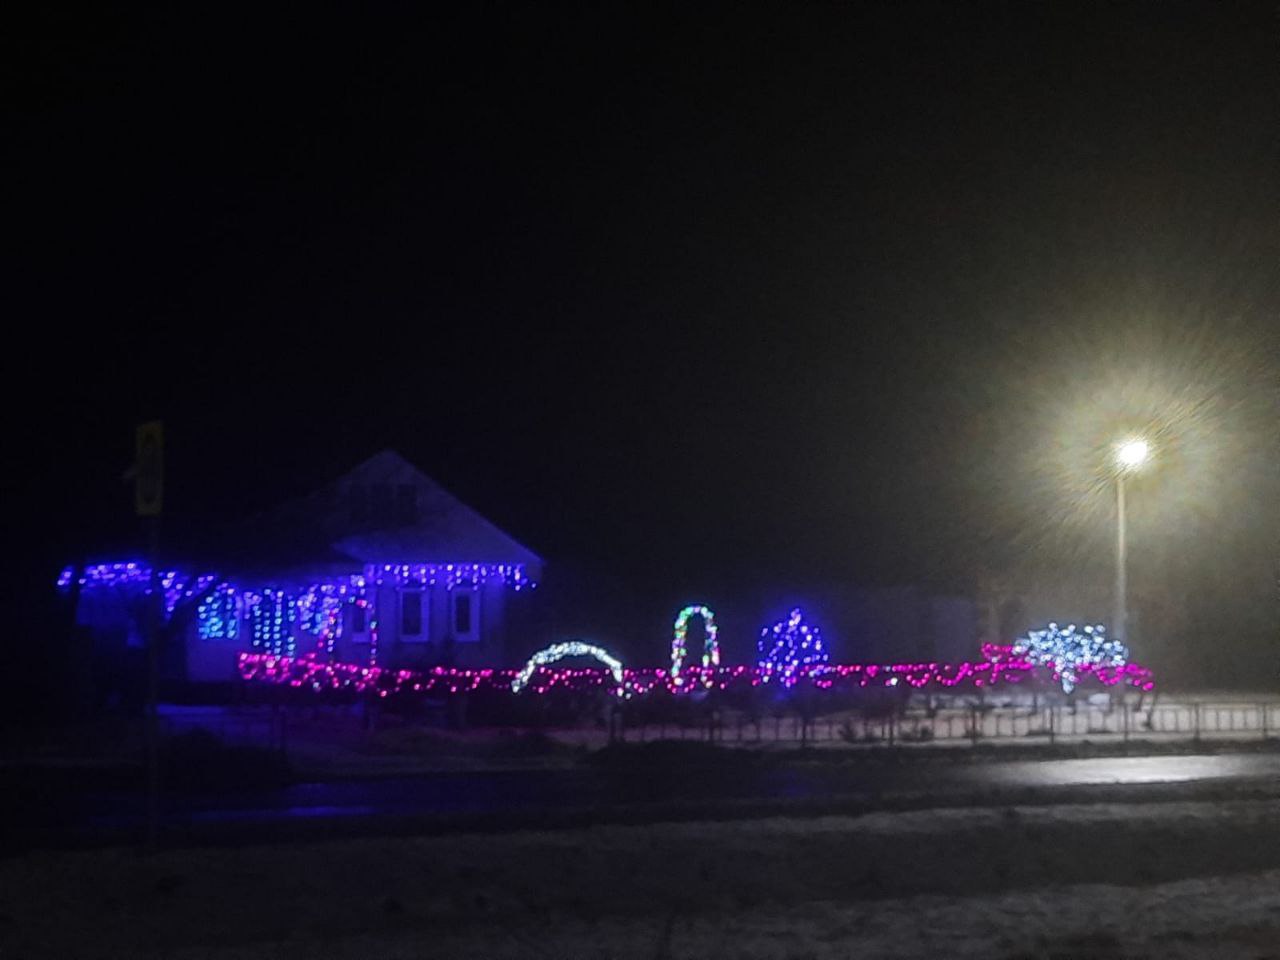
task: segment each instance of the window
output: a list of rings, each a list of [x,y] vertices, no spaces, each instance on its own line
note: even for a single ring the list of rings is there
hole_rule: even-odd
[[[399,484],[396,489],[396,521],[403,526],[414,525],[418,520],[417,506],[417,488],[412,484]]]
[[[350,626],[352,634],[361,634],[365,633],[367,628],[366,613],[366,608],[362,605],[356,604],[351,605]]]
[[[458,636],[469,635],[472,630],[472,594],[467,591],[454,591],[454,633]]]
[[[401,598],[401,636],[420,636],[422,632],[422,592],[415,590],[409,590],[402,593]]]

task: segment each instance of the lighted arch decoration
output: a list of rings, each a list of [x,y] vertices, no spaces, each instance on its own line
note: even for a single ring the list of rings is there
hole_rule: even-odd
[[[513,693],[518,693],[525,688],[538,668],[568,657],[581,656],[590,656],[599,661],[609,669],[616,684],[615,695],[622,696],[625,691],[623,665],[621,661],[600,647],[580,641],[569,641],[552,645],[535,653],[512,681],[511,688]]]
[[[709,671],[720,666],[720,651],[717,637],[718,629],[715,623],[713,610],[704,605],[690,605],[682,609],[675,620],[671,656],[672,661],[671,676],[674,683],[678,685],[682,684],[680,673],[687,654],[686,641],[689,621],[696,616],[702,617],[706,633],[702,661],[703,671]],[[708,686],[712,681],[709,674],[705,674],[704,681]]]

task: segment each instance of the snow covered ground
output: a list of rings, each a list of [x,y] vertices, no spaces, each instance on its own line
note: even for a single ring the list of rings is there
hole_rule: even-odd
[[[628,958],[1045,957],[1280,957],[1280,801],[1273,790],[1252,798],[1220,803],[1185,802],[936,810],[840,817],[602,827],[546,832],[352,840],[293,845],[168,851],[149,857],[130,850],[32,854],[0,862],[0,956],[9,957],[419,958]]]

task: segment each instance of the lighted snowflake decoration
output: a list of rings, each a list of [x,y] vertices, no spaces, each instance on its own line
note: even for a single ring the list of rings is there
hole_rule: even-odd
[[[1081,673],[1094,671],[1099,668],[1123,668],[1129,661],[1129,651],[1121,641],[1108,638],[1104,625],[1086,625],[1079,631],[1073,623],[1063,628],[1052,622],[1044,629],[1029,631],[1027,637],[1019,639],[1013,646],[1012,654],[1024,658],[1036,666],[1050,667],[1066,694],[1075,688]]]

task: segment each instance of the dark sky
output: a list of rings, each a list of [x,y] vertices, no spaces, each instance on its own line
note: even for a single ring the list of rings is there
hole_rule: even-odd
[[[309,8],[286,21],[229,12],[47,14],[14,33],[5,157],[16,244],[17,302],[9,317],[15,500],[40,566],[135,533],[122,472],[139,418],[167,421],[170,523],[228,515],[311,487],[390,444],[548,558],[671,583],[780,578],[966,584],[977,565],[1092,563],[1108,578],[1106,495],[1088,486],[1099,437],[1162,423],[1185,475],[1150,478],[1148,529],[1184,532],[1163,549],[1170,576],[1271,584],[1263,632],[1274,631],[1280,227],[1277,18],[1274,4],[1160,3],[707,5],[475,5],[425,21],[405,7],[335,17]]]

